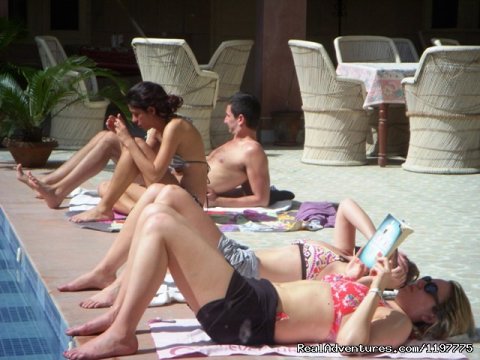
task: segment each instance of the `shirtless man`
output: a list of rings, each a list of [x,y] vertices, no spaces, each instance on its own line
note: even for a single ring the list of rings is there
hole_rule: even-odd
[[[256,132],[260,115],[260,105],[257,99],[252,95],[243,93],[237,93],[231,99],[226,109],[225,123],[234,138],[211,152],[207,157],[207,161],[210,167],[207,200],[207,206],[239,207],[268,206],[270,193],[270,183],[267,157],[261,145],[256,141]]]
[[[207,206],[243,207],[258,206],[268,206],[270,194],[270,184],[267,157],[262,147],[256,140],[256,128],[258,124],[260,113],[260,104],[254,96],[242,93],[237,93],[232,98],[226,110],[225,122],[234,138],[216,149],[208,156],[207,160],[210,167],[207,200]],[[66,195],[79,185],[79,179],[92,176],[103,168],[110,158],[118,160],[121,146],[116,134],[111,131],[104,131],[96,137],[75,155],[63,166],[53,173],[40,181],[36,179],[30,173],[24,174],[21,165],[17,165],[17,178],[37,191],[41,187],[43,197],[50,208],[58,208]],[[134,186],[135,193],[125,193],[129,184],[117,184],[115,193],[109,192],[107,184],[102,184],[99,189],[103,199],[101,204],[102,210],[98,206],[84,213],[75,216],[70,220],[77,222],[105,220],[114,208],[126,213],[125,208],[131,209],[132,206],[125,206],[124,202],[135,203],[146,189],[140,186]],[[50,184],[50,180],[62,185],[60,192],[55,186]],[[111,149],[115,149],[115,155],[110,154]],[[88,172],[84,168],[84,164],[88,165]],[[96,164],[92,170],[92,161]],[[106,193],[109,200],[105,201]],[[103,151],[96,151],[99,147]],[[102,140],[109,139],[108,143]]]

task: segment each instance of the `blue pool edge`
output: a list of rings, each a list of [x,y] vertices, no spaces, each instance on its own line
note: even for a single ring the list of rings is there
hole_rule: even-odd
[[[44,282],[32,262],[9,220],[8,216],[2,206],[0,206],[0,229],[7,241],[6,248],[9,249],[17,260],[18,269],[24,275],[26,282],[31,289],[38,303],[37,304],[43,311],[46,319],[55,336],[55,343],[49,344],[51,348],[56,350],[60,354],[71,346],[72,342],[72,338],[64,334],[67,328],[66,322],[55,303],[54,299],[50,295]]]

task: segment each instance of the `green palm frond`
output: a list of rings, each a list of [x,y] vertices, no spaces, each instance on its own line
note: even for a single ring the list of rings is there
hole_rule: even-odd
[[[105,69],[99,69],[93,61],[84,56],[69,57],[65,62],[46,69],[40,70],[29,67],[14,67],[10,75],[5,74],[0,76],[0,129],[2,133],[10,133],[14,130],[29,131],[33,128],[39,128],[49,115],[54,116],[73,103],[85,100],[89,95],[85,86],[85,81],[93,76],[102,76],[108,78],[113,84],[106,87],[93,96],[103,96],[118,106],[125,115],[129,113],[124,101],[124,95],[127,89],[126,82],[117,79],[113,72]]]
[[[13,118],[18,123],[20,127],[24,128],[29,126],[30,115],[28,109],[28,98],[21,87],[18,84],[11,74],[2,74],[0,77],[0,112],[6,115],[8,115],[2,119],[2,124],[4,123],[5,128],[3,132],[10,133],[12,132],[12,127],[14,123],[12,124]]]

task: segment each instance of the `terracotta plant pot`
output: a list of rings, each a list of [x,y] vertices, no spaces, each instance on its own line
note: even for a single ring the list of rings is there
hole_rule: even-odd
[[[45,138],[40,142],[27,142],[5,138],[2,143],[9,151],[17,164],[21,164],[26,167],[33,168],[44,167],[52,151],[58,144],[56,140],[49,138]]]

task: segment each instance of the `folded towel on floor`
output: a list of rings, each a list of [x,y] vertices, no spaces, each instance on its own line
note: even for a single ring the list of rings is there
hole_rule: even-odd
[[[210,216],[222,232],[282,232],[303,230],[307,229],[302,221],[297,221],[294,216],[295,210],[289,211],[284,211],[279,213],[273,212],[258,212],[255,210],[247,209],[241,212],[217,212],[209,213]]]
[[[177,287],[172,276],[170,274],[166,274],[163,284],[160,287],[152,300],[149,305],[151,307],[160,306],[174,302],[185,302],[185,299],[182,294]]]
[[[90,190],[78,187],[69,194],[70,199],[69,206],[69,211],[65,214],[68,218],[93,208],[99,203],[101,198],[96,190]],[[79,223],[77,224],[82,228],[106,232],[119,232],[127,216],[125,215],[114,211],[114,220],[95,221]]]
[[[344,357],[338,353],[331,352],[320,347],[321,352],[312,352],[298,353],[296,345],[284,346],[268,346],[266,345],[257,347],[225,344],[222,345],[212,342],[208,335],[204,332],[196,319],[186,319],[168,320],[154,319],[149,322],[151,332],[159,359],[164,359],[180,357],[186,357],[201,354],[207,356],[225,356],[238,354],[258,356],[268,354],[276,354],[286,356],[313,357]],[[375,357],[404,358],[453,359],[466,359],[467,357],[460,353],[455,352],[435,353],[427,353],[425,349],[422,353],[385,353],[372,356]],[[415,341],[411,341],[406,345],[420,345],[424,342]]]
[[[207,213],[215,215],[217,219],[226,224],[220,227],[222,231],[287,231],[298,230],[295,222],[290,220],[286,223],[278,220],[275,214],[281,213],[289,210],[292,206],[292,200],[278,201],[268,207],[233,208],[217,207],[206,209]],[[99,203],[100,199],[97,191],[80,188],[76,188],[70,195],[71,199],[69,205],[69,210],[66,215],[68,217],[90,209]],[[80,223],[78,225],[83,228],[106,232],[119,232],[123,225],[126,216],[115,212],[115,217],[112,221],[108,220],[104,221],[96,221]],[[261,218],[258,216],[262,216],[262,221],[269,220],[268,224],[262,224],[258,222]],[[271,213],[271,217],[261,215]],[[241,220],[237,215],[245,216]]]
[[[96,190],[90,190],[78,187],[69,194],[70,199],[69,206],[69,211],[85,211],[91,209],[99,203],[101,198]]]
[[[206,209],[206,211],[209,215],[224,214],[241,214],[246,211],[250,211],[263,214],[270,213],[280,213],[291,209],[293,204],[292,200],[280,200],[282,201],[277,201],[267,207],[241,207],[237,208],[227,207],[211,207]]]
[[[308,222],[311,226],[318,225],[324,228],[333,228],[335,225],[336,213],[338,208],[338,204],[329,202],[316,202],[308,201],[302,203],[299,208],[295,216],[297,220]]]

